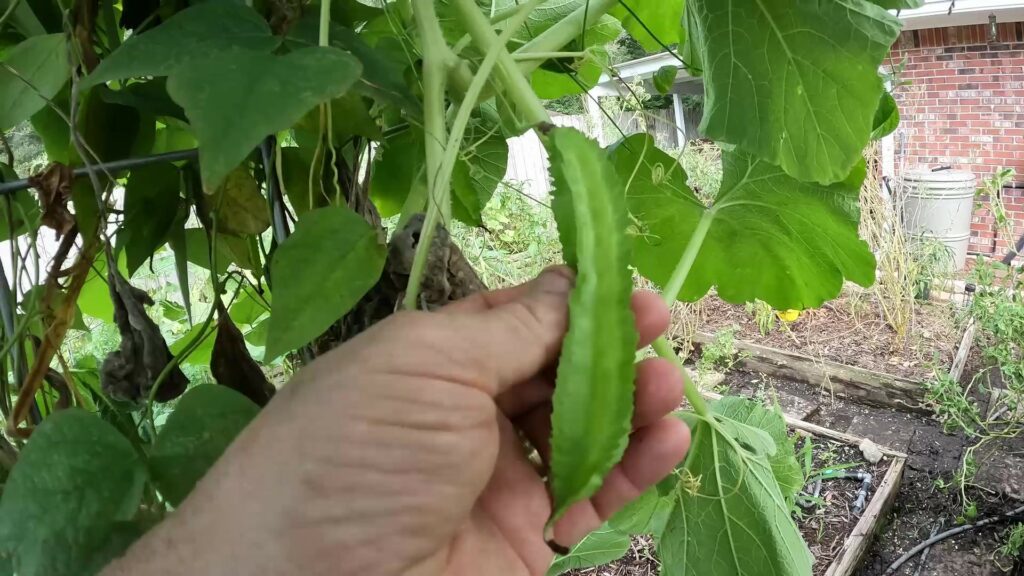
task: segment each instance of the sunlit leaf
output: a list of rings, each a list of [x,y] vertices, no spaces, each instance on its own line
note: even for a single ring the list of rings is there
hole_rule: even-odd
[[[306,213],[299,219],[294,232],[275,252],[271,266],[271,276],[274,293],[274,304],[265,359],[266,362],[310,342],[343,316],[377,282],[382,270],[387,250],[378,234],[365,220],[346,207],[340,206],[317,209]]]
[[[154,483],[171,505],[178,506],[234,439],[259,412],[259,408],[244,396],[228,388],[217,385],[200,385],[191,389],[183,395],[157,436],[150,453],[149,464]]]
[[[625,534],[643,534],[660,536],[668,516],[674,504],[674,499],[670,497],[663,497],[655,487],[651,487],[632,502],[628,504],[607,521],[609,527]]]
[[[577,270],[576,284],[570,296],[570,321],[559,361],[552,416],[551,461],[552,518],[559,518],[571,504],[591,496],[601,485],[606,474],[619,461],[628,442],[633,408],[634,351],[637,337],[629,304],[632,291],[632,277],[629,267],[629,247],[625,237],[627,215],[623,183],[597,143],[571,128],[552,128],[544,138],[550,161],[554,187],[552,208],[557,222],[566,262]]]
[[[681,24],[684,0],[620,0],[619,5],[612,9],[611,14],[618,18],[626,30],[649,53],[663,52],[665,46],[680,44]]]
[[[113,427],[96,416],[75,408],[53,413],[34,432],[5,485],[0,503],[0,555],[11,557],[18,576],[80,576],[87,567],[97,568],[123,551],[125,542],[117,549],[111,550],[110,539],[115,536],[115,524],[133,519],[138,511],[147,474],[139,452]]]
[[[317,104],[342,95],[359,77],[362,65],[352,56],[335,48],[311,47],[280,55],[237,50],[217,53],[179,67],[169,78],[167,89],[173,100],[183,106],[198,139],[200,152],[200,166],[204,189],[214,190],[234,168],[238,166],[267,135],[289,129]]]

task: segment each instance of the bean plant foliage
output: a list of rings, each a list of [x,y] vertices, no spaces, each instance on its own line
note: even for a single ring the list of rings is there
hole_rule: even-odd
[[[268,369],[307,363],[402,307],[432,310],[484,287],[449,232],[454,220],[476,227],[508,168],[509,139],[533,131],[547,150],[554,189],[551,204],[566,262],[578,272],[555,388],[549,475],[553,523],[574,503],[592,496],[622,456],[631,431],[636,334],[629,304],[635,270],[659,286],[667,302],[698,299],[712,289],[731,303],[761,300],[778,309],[812,308],[837,295],[846,280],[868,285],[874,278],[874,258],[857,233],[859,188],[865,175],[861,149],[896,127],[899,115],[878,71],[900,27],[890,10],[916,7],[921,0],[213,0],[12,0],[0,20],[0,128],[31,124],[52,164],[30,178],[32,189],[0,196],[0,230],[21,247],[56,237],[52,258],[33,268],[31,252],[15,254],[0,277],[0,404],[6,428],[0,443],[0,569],[23,576],[94,574],[179,505],[234,438],[274,396]],[[612,560],[626,552],[631,533],[653,536],[665,575],[810,575],[812,560],[790,513],[801,475],[782,415],[740,398],[707,403],[693,385],[669,342],[662,339],[653,348],[684,370],[688,406],[678,414],[693,430],[692,450],[676,471],[552,564],[550,574]],[[608,69],[607,44],[627,32],[649,50],[669,50],[679,65],[657,72],[657,90],[668,91],[677,75],[702,77],[704,88],[703,132],[723,149],[722,189],[709,204],[688,187],[685,169],[646,135],[631,135],[605,148],[576,129],[555,126],[541,101],[584,92]],[[68,352],[85,327],[120,336],[96,357]],[[208,369],[215,382],[194,382],[197,367]],[[165,270],[172,289],[146,279]],[[18,178],[5,163],[3,180]]]

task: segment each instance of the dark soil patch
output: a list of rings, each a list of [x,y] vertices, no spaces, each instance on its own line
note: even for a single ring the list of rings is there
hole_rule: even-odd
[[[862,292],[855,296],[846,294],[818,309],[804,311],[794,323],[784,323],[775,317],[775,328],[766,335],[760,333],[752,313],[743,306],[729,304],[712,295],[702,299],[700,329],[711,334],[736,326],[736,337],[741,340],[859,367],[918,380],[929,378],[937,365],[948,369],[963,333],[956,327],[954,309],[950,304],[934,303],[920,303],[916,308],[914,322],[904,343],[898,342],[895,333],[881,318],[877,303],[869,292]]]

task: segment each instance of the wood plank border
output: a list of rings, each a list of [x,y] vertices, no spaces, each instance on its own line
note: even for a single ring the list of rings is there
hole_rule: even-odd
[[[953,381],[959,382],[966,365],[967,360],[973,344],[977,328],[974,318],[971,318],[958,347],[956,354],[951,364],[949,375]]]
[[[888,514],[892,507],[898,494],[906,462],[904,458],[895,458],[862,516],[845,542],[837,557],[829,567],[825,576],[851,576],[860,567],[882,521]]]
[[[734,345],[740,354],[736,366],[746,370],[786,379],[802,382],[821,387],[826,390],[867,404],[925,414],[931,414],[924,401],[925,390],[921,383],[905,378],[857,367],[848,366],[827,360],[820,360],[801,354],[737,340]],[[703,345],[714,342],[714,337],[704,333],[696,333],[692,341],[695,352],[699,354]]]

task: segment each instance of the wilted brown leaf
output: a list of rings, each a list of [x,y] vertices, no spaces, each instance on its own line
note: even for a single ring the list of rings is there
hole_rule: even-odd
[[[258,365],[249,354],[240,330],[236,327],[223,305],[218,302],[218,328],[211,358],[211,372],[217,382],[244,395],[260,406],[264,406],[270,401],[276,389],[271,385]]]
[[[59,163],[51,163],[44,171],[29,178],[29,183],[38,190],[42,213],[42,224],[56,230],[58,239],[66,234],[75,224],[75,218],[68,209],[68,202],[71,196],[71,190],[74,177],[72,168]]]

